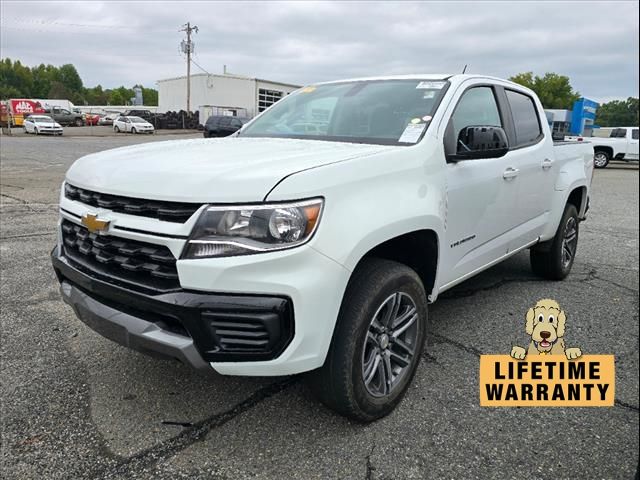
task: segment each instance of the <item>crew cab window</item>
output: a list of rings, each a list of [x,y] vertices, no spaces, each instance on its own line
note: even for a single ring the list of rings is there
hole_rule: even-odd
[[[506,94],[511,110],[515,128],[516,140],[515,148],[533,144],[541,138],[542,132],[536,107],[532,98],[524,94],[510,90],[506,90]]]
[[[465,92],[459,102],[451,119],[454,131],[455,137],[457,139],[461,130],[466,127],[473,126],[502,126],[502,124],[496,100],[492,88],[488,87],[474,87]]]
[[[610,135],[610,138],[626,138],[626,129],[621,128],[618,128],[613,130],[612,131]]]
[[[636,129],[632,130],[632,139],[637,140],[639,139],[639,129]]]

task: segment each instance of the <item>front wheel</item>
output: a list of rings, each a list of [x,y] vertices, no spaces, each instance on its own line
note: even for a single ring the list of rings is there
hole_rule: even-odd
[[[132,128],[131,131],[132,134],[137,134],[137,130],[134,128]]]
[[[75,121],[75,126],[79,127],[83,126],[83,123],[82,119],[78,118]]]
[[[425,290],[417,273],[404,265],[387,260],[373,258],[365,260],[357,269],[349,283],[341,307],[332,342],[324,364],[321,368],[309,374],[307,380],[316,397],[330,408],[347,417],[364,422],[372,421],[388,415],[403,398],[411,382],[419,363],[426,334],[427,306]]]
[[[530,254],[531,267],[535,274],[551,280],[562,280],[569,274],[573,264],[577,250],[579,230],[579,225],[578,212],[576,208],[573,204],[567,204],[564,211],[560,224],[553,239],[531,249]]]
[[[605,168],[608,164],[611,158],[609,153],[605,151],[600,150],[595,152],[594,157],[594,164],[595,168]]]
[[[34,133],[35,135],[39,135],[39,131],[37,127],[34,128]]]
[[[120,133],[120,130],[118,126],[116,126],[115,125],[114,130],[116,133]]]

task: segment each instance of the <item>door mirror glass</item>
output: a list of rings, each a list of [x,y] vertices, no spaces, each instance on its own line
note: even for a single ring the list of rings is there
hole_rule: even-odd
[[[506,133],[502,127],[492,126],[470,126],[461,129],[457,140],[456,153],[449,156],[448,160],[456,162],[456,161],[485,158],[496,158],[504,156],[509,150],[509,146]]]

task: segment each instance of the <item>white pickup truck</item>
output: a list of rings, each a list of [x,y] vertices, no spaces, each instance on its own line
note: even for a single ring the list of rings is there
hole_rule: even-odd
[[[564,137],[569,141],[587,141],[591,143],[594,149],[595,154],[594,159],[594,164],[596,168],[605,168],[612,159],[628,161],[638,161],[639,157],[639,127],[617,127],[610,130],[608,137],[592,136],[594,137],[582,137],[576,136]]]
[[[593,149],[589,143],[569,142],[554,145],[541,105],[534,92],[505,80],[477,75],[411,75],[320,83],[297,90],[248,123],[234,137],[160,142],[108,150],[81,158],[67,172],[60,199],[59,239],[51,256],[63,297],[82,321],[106,337],[140,351],[177,359],[187,364],[227,375],[275,376],[310,372],[306,379],[323,402],[340,413],[364,422],[387,415],[403,398],[420,360],[427,330],[427,306],[443,292],[524,249],[529,249],[533,272],[556,281],[568,276],[576,255],[579,226],[587,211],[593,167]]]

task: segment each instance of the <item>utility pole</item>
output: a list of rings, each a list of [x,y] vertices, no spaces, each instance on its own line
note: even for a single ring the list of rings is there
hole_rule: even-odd
[[[198,33],[198,26],[191,26],[190,22],[186,23],[180,31],[186,32],[187,38],[186,43],[183,39],[181,46],[182,52],[186,54],[187,58],[187,106],[186,111],[189,112],[191,111],[190,104],[190,77],[191,55],[193,52],[194,46],[191,40],[191,36],[192,32]]]

